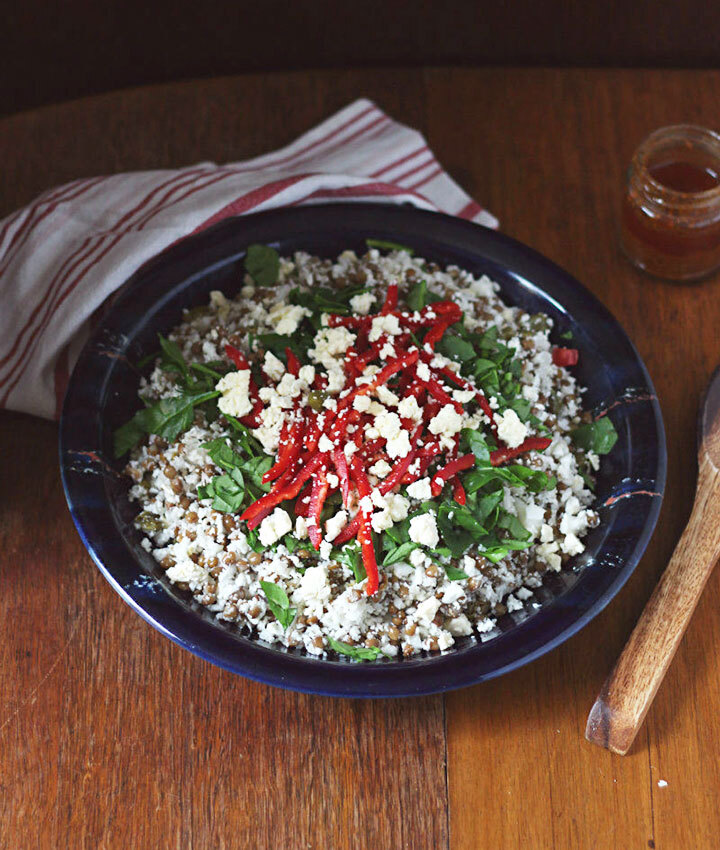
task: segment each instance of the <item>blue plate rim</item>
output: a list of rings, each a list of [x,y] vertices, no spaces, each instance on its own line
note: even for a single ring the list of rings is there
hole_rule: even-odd
[[[309,693],[350,697],[400,697],[435,693],[455,689],[496,677],[538,659],[574,635],[603,610],[629,579],[646,547],[656,525],[666,481],[667,463],[664,423],[652,380],[633,343],[606,307],[569,273],[531,248],[506,235],[473,223],[439,213],[384,204],[353,203],[349,204],[320,204],[302,208],[283,208],[224,220],[203,232],[187,238],[146,263],[128,281],[103,322],[84,346],[70,380],[61,418],[59,440],[61,475],[70,512],[83,542],[100,570],[119,595],[154,628],[194,654],[223,668],[264,683]],[[193,616],[184,626],[169,625],[163,606],[157,606],[142,588],[130,588],[116,577],[117,564],[107,564],[107,541],[91,533],[97,528],[84,509],[80,481],[97,482],[98,476],[78,476],[68,460],[74,441],[68,430],[78,424],[71,410],[76,393],[109,316],[118,310],[149,277],[187,263],[209,248],[218,253],[227,241],[238,242],[238,230],[248,235],[258,230],[276,230],[280,235],[290,219],[301,217],[307,222],[329,213],[338,230],[362,231],[369,235],[397,233],[411,225],[426,228],[440,244],[450,233],[494,248],[493,260],[510,255],[514,274],[551,299],[547,290],[522,273],[529,270],[534,278],[549,276],[584,300],[603,321],[613,328],[628,351],[652,398],[648,399],[657,437],[657,460],[654,479],[655,498],[648,500],[644,524],[631,554],[606,590],[569,624],[535,648],[492,669],[479,672],[470,663],[448,665],[448,658],[470,660],[473,651],[488,645],[480,642],[461,650],[453,650],[431,658],[363,665],[291,655],[250,640],[244,640],[250,652],[228,652],[227,634]],[[367,225],[339,223],[344,217],[365,221]],[[516,627],[521,629],[540,616],[539,612]],[[233,636],[231,646],[236,649],[243,643]],[[239,237],[247,245],[260,239]],[[473,248],[476,256],[489,256]],[[565,301],[556,303],[564,311]],[[448,678],[445,667],[454,671]],[[306,675],[309,668],[314,668],[313,675]]]

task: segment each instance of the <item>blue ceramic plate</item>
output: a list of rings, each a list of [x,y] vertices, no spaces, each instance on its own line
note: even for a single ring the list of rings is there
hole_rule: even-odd
[[[83,351],[71,378],[61,421],[60,462],[68,505],[83,541],[101,571],[123,599],[160,632],[196,654],[228,670],[277,686],[330,695],[384,697],[424,694],[465,686],[502,674],[540,657],[575,633],[603,609],[625,583],[645,549],[659,513],[666,474],[666,448],[661,413],[650,378],[631,342],[610,313],[570,275],[532,250],[503,235],[462,220],[409,208],[367,204],[339,204],[273,211],[230,220],[172,247],[142,268],[129,282]],[[284,255],[299,249],[330,258],[347,248],[363,250],[366,237],[396,241],[441,264],[454,263],[476,274],[486,273],[501,284],[503,299],[532,312],[545,312],[554,318],[556,336],[570,330],[581,354],[576,373],[588,389],[584,405],[597,413],[607,410],[620,436],[612,453],[603,459],[597,485],[597,506],[603,522],[586,538],[586,549],[573,568],[550,576],[526,609],[503,617],[495,634],[481,644],[464,637],[451,652],[413,659],[359,664],[346,660],[318,660],[295,650],[278,649],[242,636],[169,583],[152,557],[140,545],[141,537],[131,522],[137,510],[126,498],[128,483],[120,474],[121,464],[112,459],[112,432],[137,409],[138,373],[130,366],[156,347],[156,332],[165,333],[180,321],[183,308],[207,303],[210,290],[238,291],[245,248],[252,243],[272,244]]]

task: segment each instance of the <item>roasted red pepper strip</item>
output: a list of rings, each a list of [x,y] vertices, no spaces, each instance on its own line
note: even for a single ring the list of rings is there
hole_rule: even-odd
[[[435,473],[431,480],[431,490],[433,497],[440,494],[446,481],[455,476],[458,472],[471,468],[475,463],[475,455],[471,453],[451,461]]]
[[[278,461],[262,476],[262,482],[267,483],[277,478],[287,469],[292,465],[299,456],[302,444],[304,425],[303,420],[296,420],[290,428],[288,433],[286,424],[283,425],[283,429],[280,436],[280,444],[278,456]]]
[[[411,451],[397,463],[390,473],[383,481],[379,487],[381,494],[385,495],[397,486],[404,481],[407,471],[415,458],[417,454],[417,448],[411,448]],[[416,447],[424,426],[420,424],[411,437],[411,445]]]
[[[308,482],[298,495],[295,506],[295,516],[300,516],[307,517],[309,510],[309,504],[312,487],[312,482]]]
[[[329,489],[329,486],[325,472],[321,469],[313,479],[308,515],[308,535],[313,546],[317,551],[322,541],[322,531],[320,526],[322,509]]]
[[[543,437],[530,437],[524,441],[521,445],[515,448],[501,448],[490,453],[490,461],[493,466],[497,466],[520,455],[532,450],[543,451],[550,445],[552,439]]]
[[[353,456],[350,463],[351,473],[360,498],[360,507],[358,513],[360,518],[357,536],[361,546],[363,561],[367,577],[366,594],[370,597],[377,592],[379,584],[378,566],[376,560],[372,537],[372,510],[368,511],[363,509],[363,500],[370,496],[371,488],[365,472],[359,459]]]
[[[389,361],[384,367],[373,376],[372,380],[368,383],[357,386],[346,396],[339,401],[338,406],[338,410],[343,409],[352,404],[353,399],[360,395],[364,395],[375,390],[380,386],[385,384],[394,374],[405,369],[417,361],[420,353],[416,350]]]
[[[350,498],[350,483],[347,460],[343,448],[339,447],[334,450],[331,455],[340,483],[340,487],[344,506],[348,507]]]
[[[553,363],[558,366],[573,366],[578,363],[579,355],[578,349],[558,347],[553,350],[552,355]]]
[[[457,476],[453,481],[453,497],[456,502],[460,505],[466,505],[466,494],[463,486],[459,478]]]
[[[444,404],[451,404],[457,412],[462,413],[463,411],[463,407],[461,403],[456,401],[447,393],[436,379],[433,378],[429,381],[423,381],[419,384],[425,389],[437,400]]]
[[[398,288],[397,284],[390,284],[388,287],[385,301],[381,310],[381,315],[385,315],[396,309],[398,301]]]
[[[453,322],[441,322],[431,327],[426,334],[423,340],[423,347],[428,346],[434,350],[435,346],[441,339],[447,329]]]
[[[314,473],[321,466],[327,463],[328,456],[323,453],[317,453],[310,458],[306,455],[298,459],[300,470],[296,478],[286,485],[283,478],[278,481],[272,491],[262,497],[247,508],[240,517],[241,520],[251,520],[268,506],[273,507],[283,501],[295,498],[300,491],[303,485]]]
[[[229,344],[225,344],[225,352],[228,358],[231,360],[238,370],[247,370],[250,368],[247,360],[243,354],[236,348]]]
[[[290,347],[286,347],[285,351],[287,362],[287,370],[291,375],[296,376],[299,374],[300,364],[299,360]]]
[[[350,540],[356,536],[360,523],[361,513],[358,511],[351,521],[340,531],[333,541],[333,546],[339,546]]]

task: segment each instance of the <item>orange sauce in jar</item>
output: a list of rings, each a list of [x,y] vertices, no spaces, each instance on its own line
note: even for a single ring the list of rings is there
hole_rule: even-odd
[[[635,153],[628,174],[627,188],[623,202],[621,221],[621,240],[623,249],[632,262],[653,275],[674,280],[690,280],[703,277],[720,268],[720,136],[702,128],[681,125],[661,129],[650,135]]]

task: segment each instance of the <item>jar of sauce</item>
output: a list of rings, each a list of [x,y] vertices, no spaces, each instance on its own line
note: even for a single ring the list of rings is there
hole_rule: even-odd
[[[653,275],[672,280],[687,281],[701,278],[720,268],[720,135],[707,129],[690,125],[677,125],[659,129],[648,136],[634,154],[629,168],[621,218],[621,244],[626,255],[634,264]]]

